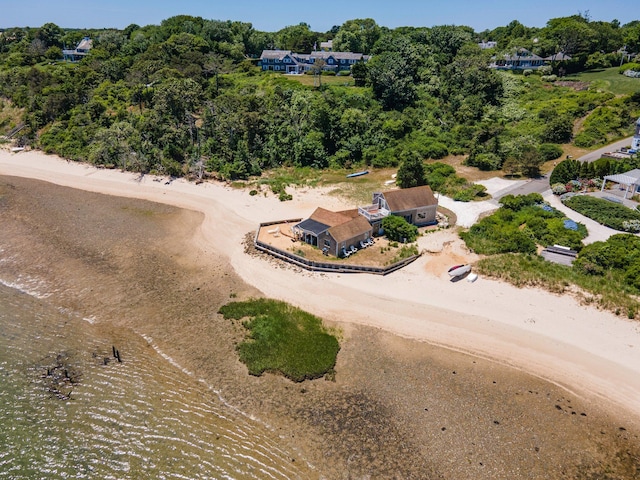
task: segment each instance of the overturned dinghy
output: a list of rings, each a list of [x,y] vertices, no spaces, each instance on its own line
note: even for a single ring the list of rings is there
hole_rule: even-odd
[[[451,278],[456,278],[466,274],[470,272],[471,270],[471,265],[469,264],[463,264],[459,265],[456,265],[452,267],[448,270],[448,273]]]

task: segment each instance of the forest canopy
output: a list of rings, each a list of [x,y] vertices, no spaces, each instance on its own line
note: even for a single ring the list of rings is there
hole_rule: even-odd
[[[451,155],[466,155],[468,165],[535,176],[541,163],[559,154],[556,145],[574,140],[574,124],[587,116],[586,129],[575,137],[584,147],[606,142],[610,135],[626,135],[640,111],[640,95],[617,97],[603,90],[582,90],[550,83],[544,78],[589,69],[615,66],[630,59],[618,52],[624,44],[628,54],[640,50],[640,23],[595,22],[582,15],[552,19],[542,28],[529,28],[516,21],[490,31],[478,32],[463,26],[385,28],[371,19],[353,19],[326,32],[313,32],[307,23],[288,26],[276,32],[261,32],[248,23],[180,15],[162,21],[160,25],[130,25],[124,29],[74,30],[48,23],[38,28],[9,28],[0,33],[0,95],[2,103],[21,110],[21,119],[0,121],[0,134],[24,122],[19,141],[71,159],[135,171],[183,175],[212,171],[225,178],[244,178],[278,166],[333,168],[397,166],[402,158],[417,154],[423,161]],[[263,49],[283,49],[306,53],[330,38],[335,49],[371,55],[370,61],[353,66],[354,81],[324,82],[314,87],[279,73],[261,71],[257,61]],[[563,51],[573,59],[545,67],[544,75],[514,74],[489,68],[491,57],[525,48],[543,57]],[[62,49],[75,47],[85,37],[92,38],[92,50],[79,62],[62,61]],[[477,44],[487,39],[497,42],[495,49],[483,50]]]

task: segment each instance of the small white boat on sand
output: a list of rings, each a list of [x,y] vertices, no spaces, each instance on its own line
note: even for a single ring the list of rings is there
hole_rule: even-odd
[[[471,265],[469,264],[463,264],[459,265],[456,265],[452,267],[448,270],[448,273],[451,278],[455,278],[466,274],[470,272],[471,270]]]

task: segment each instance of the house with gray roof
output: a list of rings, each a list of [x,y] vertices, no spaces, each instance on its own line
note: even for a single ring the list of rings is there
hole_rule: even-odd
[[[490,67],[501,70],[514,70],[537,69],[545,65],[545,60],[541,57],[523,48],[521,48],[510,54],[506,54],[501,57],[496,57]]]
[[[419,226],[437,224],[436,213],[438,202],[429,186],[421,186],[412,188],[392,190],[373,194],[372,204],[355,209],[337,212],[318,207],[309,218],[300,222],[292,227],[292,231],[296,239],[318,247],[328,254],[336,256],[342,256],[345,250],[349,251],[350,247],[360,248],[360,242],[364,243],[374,235],[382,235],[382,219],[389,215],[401,216],[410,223]]]
[[[83,59],[89,52],[92,47],[92,39],[89,37],[84,37],[78,44],[75,49],[63,49],[63,57],[65,61],[77,62]]]
[[[342,255],[344,251],[348,251],[352,246],[359,249],[361,241],[365,242],[372,237],[373,229],[367,220],[353,211],[339,212],[334,212],[318,207],[309,218],[293,226],[292,231],[296,238],[309,244],[319,247],[326,253],[337,257]]]
[[[317,60],[323,61],[323,70],[332,71],[347,71],[351,69],[351,66],[360,61],[368,62],[369,56],[360,53],[344,52],[322,51],[315,51],[309,54],[303,54],[295,53],[289,50],[263,50],[260,59],[259,65],[263,71],[277,71],[285,73],[291,73],[299,74],[310,70]]]
[[[388,214],[403,217],[407,222],[417,226],[423,226],[437,224],[436,215],[438,201],[435,197],[430,187],[425,185],[423,186],[401,189],[397,189],[373,194],[372,205],[363,209],[372,209],[373,211],[388,212]],[[371,218],[375,228],[379,225],[378,220]]]

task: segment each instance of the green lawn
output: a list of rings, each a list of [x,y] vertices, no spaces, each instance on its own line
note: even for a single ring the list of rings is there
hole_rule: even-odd
[[[322,75],[320,78],[321,85],[354,86],[354,79],[350,76],[340,76]],[[297,81],[304,85],[309,86],[314,86],[314,75],[287,75],[286,78]]]
[[[619,67],[613,67],[611,68],[591,71],[566,76],[569,79],[573,79],[581,81],[590,82],[592,86],[600,89],[609,91],[617,95],[625,95],[640,91],[640,78],[633,78],[627,77],[619,73]]]

